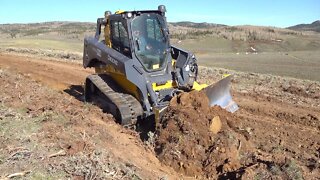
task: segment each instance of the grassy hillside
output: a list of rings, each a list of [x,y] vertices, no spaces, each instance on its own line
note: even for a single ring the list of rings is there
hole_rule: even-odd
[[[175,38],[172,39],[172,43],[183,47],[191,50],[197,53],[201,53],[210,52],[217,53],[232,52],[236,53],[241,52],[253,52],[253,48],[258,52],[276,52],[299,51],[316,51],[320,50],[320,34],[308,35],[292,35],[288,34],[284,35],[270,35],[269,40],[267,37],[263,39],[251,40],[246,40],[232,39],[220,37],[215,34],[211,34],[209,35],[205,35],[201,38],[197,37],[198,38],[175,39]],[[279,38],[274,39],[273,36],[277,36]],[[234,34],[233,36],[238,36]]]
[[[228,26],[216,24],[204,23],[183,22],[169,23],[170,35],[173,43],[199,53],[208,52],[243,52],[252,51],[252,47],[260,52],[310,50],[318,50],[320,46],[319,37],[319,33],[303,32],[286,29],[271,27],[247,26]],[[5,47],[12,46],[16,47],[37,48],[77,51],[82,51],[82,43],[84,36],[94,34],[96,28],[94,23],[68,22],[46,22],[44,23],[22,24],[4,24],[0,25],[0,47]]]
[[[246,72],[250,72],[268,74],[273,74],[283,76],[288,76],[302,79],[306,79],[320,81],[319,75],[320,69],[320,33],[312,32],[303,32],[285,29],[270,27],[244,26],[227,27],[221,27],[197,29],[181,27],[180,30],[174,29],[171,42],[177,46],[190,50],[196,54],[199,64],[204,66],[226,68]]]
[[[301,24],[289,27],[287,28],[290,29],[300,31],[313,31],[320,32],[320,20],[318,20],[310,24]]]
[[[319,77],[320,67],[319,56],[320,58],[320,33],[307,31],[298,31],[273,27],[248,26],[228,26],[204,23],[181,22],[179,23],[169,23],[171,42],[174,45],[195,53],[198,59],[200,65],[225,68],[242,71],[273,74],[320,81]],[[83,47],[83,37],[89,35],[94,35],[95,31],[95,23],[63,22],[46,22],[48,23],[24,24],[6,24],[0,25],[0,49],[7,49],[11,47],[18,48],[57,50],[56,53],[63,51],[67,53],[74,52],[81,54]],[[27,49],[22,52],[28,52]]]
[[[220,24],[208,23],[204,22],[202,23],[198,23],[187,21],[183,21],[179,22],[171,22],[170,24],[174,26],[188,27],[191,28],[207,28],[218,27],[225,26],[227,25]]]
[[[0,48],[13,47],[37,49],[46,49],[59,50],[74,51],[81,52],[83,48],[83,40],[84,36],[94,34],[95,30],[95,23],[69,22],[47,22],[43,23],[21,24],[4,24],[0,25]]]
[[[12,38],[25,37],[44,36],[57,38],[59,39],[67,37],[71,39],[83,38],[79,36],[82,35],[88,32],[93,32],[95,29],[95,23],[70,22],[43,22],[45,23],[41,23],[19,24],[4,24],[0,25],[0,33],[4,35],[8,36]]]

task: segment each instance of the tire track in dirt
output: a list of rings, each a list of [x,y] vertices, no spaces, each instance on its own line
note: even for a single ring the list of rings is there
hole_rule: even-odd
[[[89,69],[85,69],[79,64],[69,62],[65,61],[65,62],[61,61],[47,60],[36,58],[17,56],[4,54],[0,54],[0,67],[15,71],[26,75],[33,79],[54,89],[59,90],[63,90],[67,88],[71,85],[79,85],[83,84],[85,79],[87,75],[91,74],[93,71]]]
[[[298,106],[294,106],[290,104],[281,102],[271,98],[267,98],[263,99],[262,98],[258,99],[246,96],[239,94],[240,97],[237,102],[241,105],[241,109],[245,110],[249,114],[258,116],[267,117],[274,119],[279,125],[283,123],[284,124],[289,124],[293,126],[299,126],[299,128],[305,128],[312,131],[318,132],[320,129],[320,119],[319,121],[320,114],[320,110],[315,108],[306,107]]]
[[[288,154],[293,158],[308,167],[319,166],[319,162],[316,161],[320,156],[320,132],[320,124],[319,120],[320,114],[320,110],[315,108],[304,107],[292,105],[268,98],[264,99],[262,95],[259,99],[251,96],[239,94],[237,98],[240,106],[240,110],[236,116],[238,115],[241,126],[244,127],[250,128],[252,138],[258,149],[262,150],[268,153],[281,153]]]

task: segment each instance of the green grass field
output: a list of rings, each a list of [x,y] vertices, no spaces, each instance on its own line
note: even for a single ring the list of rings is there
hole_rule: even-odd
[[[281,51],[277,52],[269,50],[276,47],[268,45],[267,48],[269,48],[267,52],[258,52],[258,54],[250,53],[246,54],[247,45],[243,43],[229,41],[222,39],[202,39],[197,42],[194,40],[187,41],[184,45],[183,43],[176,45],[193,52],[194,52],[198,60],[199,64],[203,66],[224,68],[229,69],[246,72],[251,72],[267,74],[272,74],[282,76],[287,76],[296,78],[320,81],[320,50],[304,51]],[[0,41],[0,48],[10,47],[40,49],[63,50],[69,52],[82,52],[83,46],[83,42],[79,41],[67,40],[37,39],[23,38],[25,39],[7,39],[7,41]],[[259,44],[256,48],[263,47],[263,44]]]
[[[210,29],[206,35],[208,29],[194,29],[176,28],[172,33],[179,33],[184,30],[192,33],[184,36],[184,39],[172,39],[171,44],[194,53],[197,57],[200,65],[230,69],[239,71],[278,75],[283,76],[320,81],[320,33],[310,32],[302,32],[276,28],[247,26],[248,27],[224,27],[216,29]],[[83,49],[83,39],[85,35],[94,35],[94,23],[83,23],[83,24],[63,22],[54,22],[28,26],[29,30],[27,34],[20,30],[25,25],[0,25],[0,48],[4,49],[9,47],[22,48],[39,49],[62,50],[68,52],[77,52],[82,53]],[[10,29],[19,32],[15,38],[11,38],[10,34],[8,33]],[[255,32],[255,40],[250,39],[248,31]],[[257,54],[254,54],[251,47],[257,50]],[[44,29],[47,30],[37,33]],[[32,32],[33,34],[28,36]],[[241,39],[246,38],[246,40]]]
[[[302,79],[307,79],[311,80],[320,81],[320,51],[292,51],[290,52],[267,52],[255,54],[248,54],[242,53],[238,54],[232,53],[216,53],[200,54],[197,56],[199,64],[204,66],[215,67],[230,69],[246,72],[253,72],[257,73],[270,74],[282,76],[287,76]]]
[[[61,40],[49,39],[29,38],[16,38],[14,39],[2,39],[0,42],[0,47],[4,48],[7,47],[27,48],[36,49],[43,49],[60,50],[81,52],[83,48],[83,42],[75,40]]]
[[[235,41],[214,37],[207,37],[199,39],[190,39],[182,40],[179,44],[177,40],[172,41],[175,45],[187,50],[194,52],[200,65],[212,67],[216,67],[230,69],[239,71],[260,73],[277,75],[282,76],[287,76],[302,79],[320,81],[320,34],[311,36],[303,36],[299,37],[295,36],[283,36],[283,42],[267,41],[261,41],[249,42],[234,40]],[[252,52],[251,47],[253,47],[257,50],[257,54]]]
[[[299,51],[320,51],[320,32],[319,34],[302,36],[282,35],[281,42],[273,41],[261,41],[263,40],[252,41],[230,40],[222,38],[214,37],[201,37],[198,39],[190,39],[182,40],[179,44],[177,39],[172,40],[172,43],[183,48],[191,50],[196,53],[209,53],[214,52],[212,53],[239,52],[245,52],[250,51],[250,47],[254,47],[258,52],[276,52]]]

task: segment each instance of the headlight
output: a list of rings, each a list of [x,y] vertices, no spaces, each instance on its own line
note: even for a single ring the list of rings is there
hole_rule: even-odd
[[[128,12],[127,15],[128,18],[131,18],[132,17],[132,13],[130,12]]]

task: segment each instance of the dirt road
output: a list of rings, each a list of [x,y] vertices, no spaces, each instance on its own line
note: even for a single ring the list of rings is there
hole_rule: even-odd
[[[286,102],[283,98],[271,95],[264,90],[259,91],[253,87],[253,91],[239,91],[234,92],[234,99],[240,105],[240,110],[235,115],[239,121],[234,126],[240,130],[245,131],[249,134],[250,139],[261,152],[272,155],[279,154],[291,158],[297,164],[303,168],[298,172],[307,179],[320,177],[320,111],[318,94],[320,90],[315,92],[315,95],[291,93],[293,99],[289,96],[293,100]],[[83,108],[81,100],[82,95],[81,88],[85,77],[93,71],[83,69],[81,65],[73,63],[43,60],[38,58],[31,58],[4,54],[0,54],[0,69],[4,69],[10,72],[20,73],[28,79],[34,80],[58,92],[67,92],[62,94],[64,98],[69,98],[75,108]],[[137,167],[138,171],[142,177],[149,178],[153,176],[159,177],[164,174],[170,177],[179,177],[179,175],[169,167],[162,165],[156,157],[153,151],[149,150],[143,144],[136,133],[124,129],[112,121],[112,117],[105,115],[96,109],[88,118],[87,122],[91,125],[98,124],[106,136],[100,145],[113,153],[116,157],[132,164]],[[53,102],[59,103],[59,99],[49,99],[41,98],[42,102],[38,104],[50,104]],[[90,132],[90,128],[81,124],[77,124],[80,129],[84,129]],[[297,99],[301,99],[301,103],[291,103]],[[5,92],[14,96],[10,90]],[[242,82],[235,81],[235,85]],[[25,88],[20,91],[29,91]],[[318,90],[318,84],[316,84],[316,90]],[[278,88],[282,85],[278,83]],[[277,157],[273,160],[277,161]]]
[[[57,90],[62,90],[66,89],[71,85],[79,85],[83,84],[85,77],[89,74],[93,72],[89,70],[90,69],[86,70],[79,64],[64,62],[51,61],[47,60],[30,58],[31,57],[21,57],[6,55],[0,55],[0,64],[1,68],[7,68],[14,71],[27,75],[31,78]]]

